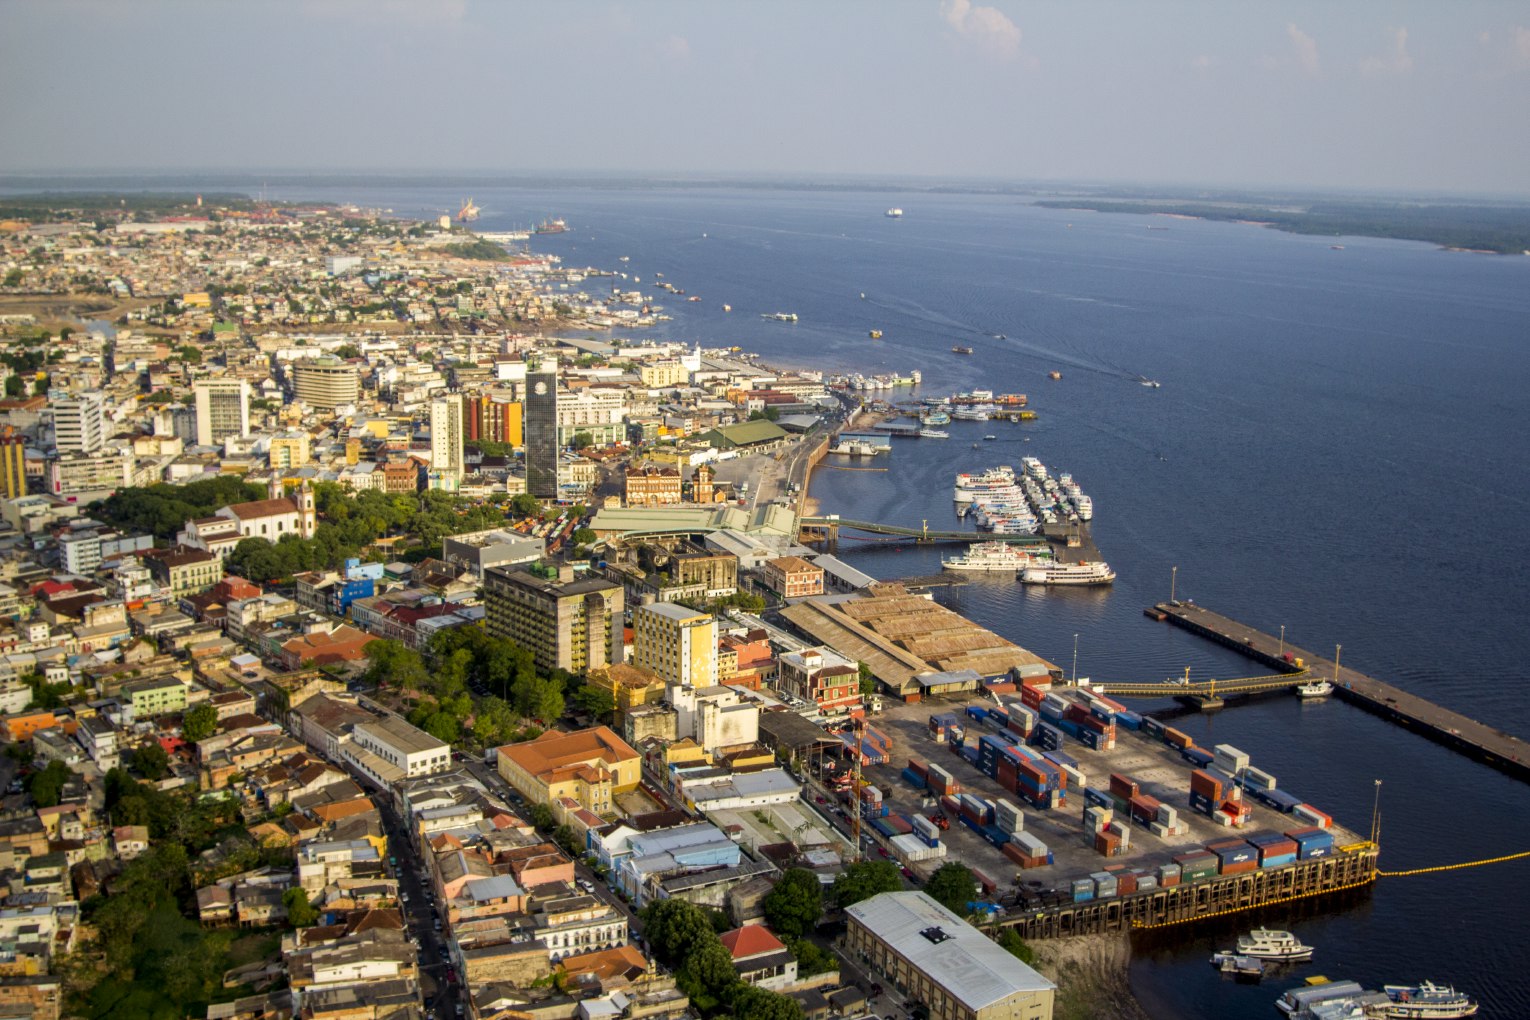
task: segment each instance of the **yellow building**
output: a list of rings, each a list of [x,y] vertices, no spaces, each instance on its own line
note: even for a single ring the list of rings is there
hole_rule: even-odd
[[[666,691],[666,683],[661,677],[649,670],[628,664],[616,664],[591,670],[588,676],[588,684],[611,693],[617,709],[618,723],[633,709],[662,702]]]
[[[0,498],[11,499],[26,495],[27,489],[23,440],[19,437],[9,436],[0,439]]]
[[[635,789],[641,779],[641,760],[637,752],[607,727],[601,726],[570,733],[550,729],[534,740],[501,747],[497,749],[497,766],[500,776],[530,803],[547,803],[557,812],[560,799],[568,797],[585,809],[601,815],[612,815],[616,810],[613,796]]]
[[[665,388],[683,385],[688,382],[689,374],[685,366],[679,360],[662,360],[639,366],[639,375],[643,385],[652,388]]]
[[[715,619],[710,615],[671,603],[655,603],[639,606],[633,613],[634,641],[633,665],[651,671],[667,683],[701,687],[717,685],[717,631]]]
[[[294,468],[304,466],[311,459],[309,435],[303,431],[284,434],[271,439],[269,449],[269,463],[271,468],[276,469]]]
[[[486,629],[493,635],[511,639],[534,654],[539,669],[561,668],[576,673],[623,661],[624,590],[622,586],[592,577],[576,579],[571,564],[554,567],[532,564],[524,568],[489,568],[485,573]]]

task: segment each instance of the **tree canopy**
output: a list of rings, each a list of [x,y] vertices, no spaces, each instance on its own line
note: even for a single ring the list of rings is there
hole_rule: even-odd
[[[965,917],[969,912],[968,905],[977,899],[977,883],[970,869],[959,862],[951,861],[938,868],[927,883],[924,890],[927,894],[958,915]]]
[[[762,909],[767,922],[773,930],[784,937],[800,937],[812,930],[822,914],[822,887],[815,873],[801,868],[793,868],[786,871],[762,902]]]
[[[832,887],[832,894],[836,904],[842,909],[881,893],[897,891],[902,888],[901,875],[896,865],[887,860],[871,860],[852,863],[836,877]]]
[[[202,703],[185,712],[182,719],[182,735],[187,741],[196,742],[206,739],[216,733],[218,720],[217,710],[210,704]]]

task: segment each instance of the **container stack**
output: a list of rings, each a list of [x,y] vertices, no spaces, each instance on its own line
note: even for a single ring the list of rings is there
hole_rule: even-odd
[[[1272,775],[1259,769],[1249,767],[1244,769],[1239,779],[1240,784],[1246,789],[1251,791],[1258,790],[1268,791],[1276,789],[1277,783],[1276,778]]]
[[[1129,799],[1128,804],[1129,813],[1132,821],[1144,826],[1148,826],[1157,822],[1159,809],[1161,805],[1157,799],[1145,793],[1139,793]]]
[[[952,713],[943,713],[931,716],[928,723],[930,736],[938,743],[944,743],[950,740],[953,735],[959,738],[962,732],[956,715]]]
[[[1113,808],[1091,805],[1085,808],[1083,815],[1083,823],[1086,835],[1091,839],[1096,835],[1105,830],[1115,817]]]
[[[1199,813],[1210,816],[1223,803],[1225,788],[1223,781],[1211,772],[1198,769],[1191,772],[1189,804],[1191,808]]]
[[[1174,856],[1173,861],[1180,870],[1181,879],[1185,882],[1193,882],[1216,876],[1219,872],[1220,859],[1208,849],[1199,849]]]
[[[945,796],[941,798],[940,803],[941,808],[946,817],[953,820],[959,818],[961,813],[961,806],[958,794],[951,796]]]
[[[936,860],[946,856],[947,848],[938,842],[933,845],[928,844],[915,834],[893,836],[889,841],[895,858],[905,866],[910,866],[919,861]]]
[[[1062,772],[1053,764],[1043,759],[1039,761],[1022,760],[1017,763],[1017,784],[1015,792],[1026,802],[1039,809],[1045,810],[1062,807],[1065,801]]]
[[[1139,785],[1136,780],[1122,773],[1114,773],[1109,776],[1109,791],[1115,807],[1123,812],[1129,810],[1130,799],[1139,795]]]
[[[1185,834],[1189,827],[1179,820],[1176,809],[1172,806],[1160,803],[1157,810],[1155,819],[1147,825],[1151,832],[1163,840]]]
[[[1112,820],[1094,835],[1094,847],[1097,853],[1107,857],[1121,856],[1127,853],[1130,847],[1130,829],[1120,821]]]
[[[1306,822],[1315,827],[1326,829],[1332,826],[1332,817],[1307,804],[1300,804],[1291,811],[1293,816]]]
[[[1042,757],[1056,765],[1064,774],[1067,781],[1065,785],[1075,789],[1085,788],[1087,781],[1085,774],[1081,771],[1078,761],[1071,756],[1059,750],[1042,752]]]
[[[1218,873],[1223,875],[1240,874],[1255,871],[1259,866],[1257,849],[1244,839],[1231,839],[1207,844],[1207,848],[1218,860]]]
[[[990,825],[994,819],[994,805],[989,801],[971,794],[963,794],[958,798],[960,805],[959,815],[961,819],[967,826],[982,835],[983,827]]]
[[[1297,844],[1297,859],[1302,860],[1317,859],[1332,855],[1334,848],[1333,834],[1324,829],[1313,826],[1290,830],[1284,834]]]
[[[864,787],[861,792],[861,809],[864,817],[871,819],[885,817],[888,813],[888,806],[885,802],[881,790],[875,786],[869,785]]]
[[[1083,878],[1072,881],[1072,894],[1073,902],[1078,903],[1092,901],[1095,897],[1095,884],[1093,878]]]
[[[1000,799],[995,802],[994,824],[1007,835],[1022,831],[1024,827],[1024,817],[1020,807],[1005,799]]]
[[[1181,757],[1194,767],[1204,769],[1210,767],[1215,759],[1213,755],[1199,748],[1191,746],[1181,749]]]
[[[1288,836],[1268,833],[1257,833],[1247,837],[1247,841],[1257,849],[1260,868],[1273,868],[1293,863],[1297,860],[1298,844]]]
[[[1113,897],[1118,894],[1118,881],[1115,873],[1104,871],[1090,874],[1090,878],[1094,883],[1094,898],[1101,899]]]
[[[891,760],[892,741],[888,735],[874,726],[867,723],[864,727],[864,738],[878,749],[884,762]]]
[[[1034,835],[1021,831],[1015,831],[1008,842],[1000,848],[1003,853],[1023,869],[1029,869],[1052,864],[1053,856],[1047,845]]]
[[[1114,808],[1114,800],[1107,792],[1098,789],[1086,787],[1083,792],[1086,804],[1109,808]]]
[[[1160,887],[1169,888],[1180,884],[1182,872],[1181,865],[1177,863],[1164,863],[1159,865],[1157,872],[1158,883]]]
[[[949,771],[942,767],[931,762],[926,767],[927,787],[934,793],[941,796],[955,796],[961,792],[960,785]]]
[[[1230,775],[1236,775],[1249,767],[1250,759],[1248,755],[1231,745],[1224,744],[1214,747],[1214,763],[1217,769]]]
[[[915,815],[910,818],[912,834],[920,838],[927,846],[934,847],[939,845],[939,828],[928,818],[922,815]]]
[[[907,765],[903,770],[901,774],[902,779],[916,789],[923,790],[928,788],[928,775],[926,766],[916,759],[910,758]]]

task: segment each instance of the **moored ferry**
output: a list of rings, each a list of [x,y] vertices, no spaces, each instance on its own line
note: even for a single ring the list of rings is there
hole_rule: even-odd
[[[1012,573],[1043,561],[1041,557],[1004,542],[985,542],[971,546],[965,555],[941,560],[943,569],[970,571]]]
[[[1117,574],[1103,561],[1084,561],[1072,563],[1053,562],[1027,567],[1022,573],[1020,579],[1022,583],[1041,585],[1107,585],[1113,583]],[[1240,941],[1239,952],[1243,955],[1257,955],[1244,950]]]

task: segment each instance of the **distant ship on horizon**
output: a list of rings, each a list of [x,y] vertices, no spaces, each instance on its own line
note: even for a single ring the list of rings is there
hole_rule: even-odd
[[[903,210],[898,207],[894,207],[888,209],[884,215],[888,218],[900,218],[903,214]]]
[[[555,218],[551,219],[545,219],[535,227],[533,232],[536,234],[554,234],[566,232],[568,228],[566,221],[561,218]]]
[[[464,202],[455,217],[458,222],[471,222],[478,219],[481,211],[479,207],[474,204],[473,198],[468,198]]]

